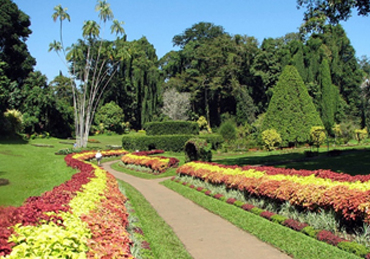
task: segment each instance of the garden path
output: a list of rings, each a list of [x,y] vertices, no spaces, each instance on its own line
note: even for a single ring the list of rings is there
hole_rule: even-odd
[[[259,240],[252,235],[238,228],[227,221],[199,206],[175,192],[158,183],[165,179],[157,179],[151,180],[143,179],[119,172],[109,166],[117,161],[103,163],[103,168],[119,179],[124,181],[140,191],[157,212],[167,223],[171,227],[193,258],[198,259],[216,259],[220,258],[241,259],[251,258],[256,259],[290,259],[292,258],[277,249]]]

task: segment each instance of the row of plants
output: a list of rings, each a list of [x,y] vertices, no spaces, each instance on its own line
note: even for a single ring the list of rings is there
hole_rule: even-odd
[[[370,192],[370,182],[366,180],[368,176],[351,176],[332,172],[328,170],[320,170],[314,171],[310,174],[305,170],[278,169],[271,167],[252,167],[226,166],[213,163],[199,162],[192,162],[181,166],[177,170],[177,174],[187,175],[198,178],[211,183],[225,185],[227,188],[240,190],[250,195],[254,195],[271,199],[280,202],[287,202],[303,209],[312,210],[316,210],[322,208],[333,208],[343,220],[351,223],[360,222],[370,223],[370,204],[368,200]]]
[[[194,178],[192,177],[178,175],[171,178],[172,181],[176,182],[205,194],[206,195],[227,203],[264,218],[274,223],[284,226],[318,240],[337,247],[344,251],[351,253],[363,258],[370,259],[370,249],[364,245],[362,245],[340,237],[325,229],[316,229],[306,223],[295,220],[258,207],[234,197],[217,192],[218,187],[213,186],[209,188],[211,184],[202,181],[198,181],[194,184],[191,183]]]
[[[122,147],[128,150],[141,150],[164,149],[167,151],[178,152],[183,152],[185,143],[190,139],[194,137],[195,135],[188,134],[178,135],[156,135],[152,136],[146,135],[136,134],[134,135],[124,135],[122,138]],[[221,144],[224,140],[222,136],[218,134],[207,134],[205,135],[196,135],[198,137],[206,140],[211,145],[212,149],[216,150]]]
[[[90,151],[77,154],[70,154],[65,157],[66,164],[81,171],[73,175],[71,179],[39,196],[29,197],[21,207],[5,207],[0,209],[0,258],[44,258],[48,257],[69,258],[133,258],[130,249],[132,242],[127,231],[128,221],[128,214],[124,205],[127,198],[120,192],[115,178],[95,165],[82,161],[91,159],[95,156],[95,152]],[[115,151],[105,151],[105,155],[121,155],[128,152],[124,150]]]
[[[135,153],[127,154],[123,156],[122,155],[121,161],[126,165],[135,165],[141,167],[149,168],[152,172],[156,174],[160,174],[164,172],[170,168],[176,168],[179,164],[179,160],[176,158],[170,157],[156,156],[142,155],[138,155],[139,151]]]

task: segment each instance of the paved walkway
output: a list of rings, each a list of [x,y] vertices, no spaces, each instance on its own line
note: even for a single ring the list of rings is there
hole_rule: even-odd
[[[113,174],[116,178],[124,181],[131,185],[141,192],[158,213],[175,232],[193,258],[198,259],[244,259],[248,258],[259,259],[290,259],[292,258],[246,232],[238,228],[227,221],[195,204],[177,193],[158,183],[165,179],[148,180],[135,177],[112,169],[110,165],[118,161],[103,163],[103,168]]]

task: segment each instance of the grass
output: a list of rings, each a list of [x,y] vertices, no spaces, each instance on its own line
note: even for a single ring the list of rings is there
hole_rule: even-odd
[[[232,165],[237,165],[241,166],[246,165],[272,165],[278,167],[313,170],[320,169],[329,169],[335,172],[344,173],[355,175],[361,174],[364,175],[370,174],[370,147],[366,145],[366,146],[338,147],[334,148],[343,150],[339,156],[332,157],[327,155],[327,148],[319,148],[319,156],[311,158],[307,158],[304,154],[304,151],[308,151],[310,149],[295,149],[288,151],[274,151],[270,152],[264,151],[252,152],[243,154],[219,155],[215,154],[213,161],[221,164]]]
[[[346,173],[352,175],[366,175],[370,174],[370,148],[365,149],[356,149],[349,151],[344,152],[340,155],[335,157],[329,157],[324,154],[319,157],[315,159],[305,161],[297,162],[289,162],[276,166],[278,167],[313,170],[318,169],[329,169],[335,172],[342,173]]]
[[[60,144],[58,139],[38,140],[32,140],[28,143],[21,140],[14,140],[0,139],[0,159],[1,163],[0,178],[4,178],[9,180],[9,185],[0,186],[0,206],[21,206],[25,199],[31,196],[39,196],[44,192],[70,179],[77,170],[67,167],[64,161],[64,156],[58,156],[54,154],[57,150],[67,145]],[[36,143],[53,145],[53,148],[47,147],[41,147],[30,145]]]
[[[151,249],[156,258],[160,259],[175,258],[181,258],[183,259],[192,258],[183,245],[169,226],[158,214],[140,192],[130,185],[122,181],[118,180],[125,190],[126,195],[135,209],[136,214],[140,220],[140,224],[146,238],[150,244]]]
[[[318,241],[303,234],[292,230],[288,228],[272,222],[248,212],[234,206],[210,197],[193,189],[184,186],[170,180],[168,180],[161,183],[167,187],[177,192],[186,198],[229,221],[236,226],[252,234],[261,240],[270,244],[291,256],[298,259],[334,259],[338,258],[347,259],[358,258],[357,256],[350,254],[323,242]]]
[[[0,177],[9,180],[9,185],[0,185],[0,206],[20,206],[29,196],[37,196],[70,179],[76,171],[66,166],[63,155],[54,155],[58,150],[73,147],[74,140],[66,140],[54,138],[35,139],[27,141],[20,139],[14,139],[0,138],[0,159],[1,163],[0,170]],[[118,135],[110,136],[101,135],[92,137],[101,143],[89,143],[88,147],[95,147],[98,149],[107,149],[106,145],[120,145],[122,136]]]

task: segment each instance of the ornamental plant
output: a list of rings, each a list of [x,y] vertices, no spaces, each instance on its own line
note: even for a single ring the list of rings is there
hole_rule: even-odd
[[[125,164],[134,164],[140,166],[144,166],[149,168],[155,173],[162,173],[166,171],[168,169],[172,167],[177,167],[179,163],[179,160],[175,158],[170,157],[154,156],[138,155],[134,153],[133,153],[122,156],[121,161]]]
[[[310,138],[311,142],[317,149],[318,150],[320,146],[324,143],[325,139],[326,139],[325,128],[321,126],[315,126],[311,128],[310,133]]]
[[[270,151],[275,149],[282,141],[280,134],[274,129],[269,129],[264,131],[263,131],[261,136],[266,148]]]
[[[250,195],[274,200],[278,202],[288,202],[293,205],[309,210],[315,210],[319,208],[332,208],[344,220],[351,222],[361,221],[370,222],[370,203],[368,200],[370,193],[370,176],[353,176],[335,173],[328,170],[319,170],[313,171],[288,169],[268,167],[245,167],[220,165],[215,163],[199,162],[191,162],[181,166],[177,169],[177,173],[181,175],[187,175],[217,185],[223,184],[228,188],[243,191]]]
[[[0,209],[0,258],[46,258],[133,258],[130,252],[131,241],[126,230],[128,222],[126,209],[123,205],[126,199],[120,192],[114,177],[93,164],[81,161],[95,156],[95,152],[85,152],[81,154],[71,154],[66,156],[65,160],[68,165],[79,169],[80,172],[72,176],[72,179],[37,197],[31,197],[26,200],[25,204],[18,208],[9,207]],[[113,152],[108,152],[104,154],[118,154],[117,149]],[[127,152],[121,150],[121,154]]]

